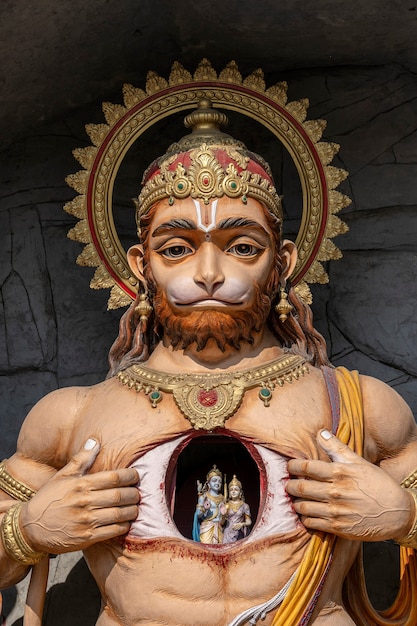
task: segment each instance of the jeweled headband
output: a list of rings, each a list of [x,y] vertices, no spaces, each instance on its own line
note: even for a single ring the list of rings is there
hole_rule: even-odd
[[[242,483],[237,479],[236,475],[233,475],[233,477],[229,484],[229,489],[233,486],[238,486],[241,490],[242,488]]]
[[[222,113],[213,109],[208,99],[202,99],[197,109],[185,118],[185,125],[192,128],[192,132],[170,147],[165,155],[153,163],[143,175],[143,188],[136,203],[136,220],[139,227],[141,217],[157,202],[167,198],[170,204],[189,197],[200,200],[207,205],[211,200],[225,196],[236,199],[240,198],[245,205],[249,196],[263,203],[281,222],[282,220],[281,200],[276,191],[269,166],[260,156],[248,151],[243,143],[234,139],[220,130],[220,125],[227,125],[227,117]]]
[[[222,472],[218,469],[216,465],[213,465],[212,469],[207,473],[206,477],[207,483],[213,476],[217,476],[221,478],[222,478]]]

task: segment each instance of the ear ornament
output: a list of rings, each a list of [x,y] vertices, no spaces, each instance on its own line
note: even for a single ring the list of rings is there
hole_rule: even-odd
[[[280,300],[275,307],[275,309],[279,315],[279,319],[281,323],[285,323],[285,322],[293,309],[293,307],[288,301],[288,295],[284,287],[280,287]]]
[[[152,312],[153,308],[148,298],[147,293],[141,293],[139,300],[139,304],[135,307],[135,311],[137,312],[140,317],[140,322],[147,323],[148,319]]]

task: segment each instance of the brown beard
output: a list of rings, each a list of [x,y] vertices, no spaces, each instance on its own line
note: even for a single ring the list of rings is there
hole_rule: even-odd
[[[154,308],[156,319],[162,327],[165,335],[169,337],[171,345],[175,348],[184,350],[196,343],[197,351],[204,350],[209,340],[215,341],[219,349],[224,352],[227,345],[239,351],[241,342],[253,344],[254,339],[253,334],[258,332],[263,328],[270,311],[271,299],[256,286],[255,301],[251,309],[231,314],[213,310],[196,311],[182,315],[175,313],[171,307],[164,292],[158,291],[154,299]]]

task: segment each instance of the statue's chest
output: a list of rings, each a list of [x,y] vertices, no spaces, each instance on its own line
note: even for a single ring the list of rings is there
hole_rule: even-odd
[[[331,426],[330,413],[321,393],[303,391],[299,382],[292,392],[290,384],[274,396],[273,401],[268,405],[263,402],[257,389],[246,391],[237,410],[225,420],[224,427],[216,427],[211,430],[195,428],[169,393],[153,408],[143,394],[133,394],[137,400],[118,423],[120,427],[108,433],[106,451],[102,461],[106,468],[133,466],[137,469],[140,477],[141,502],[138,517],[131,527],[130,538],[149,539],[164,537],[192,539],[194,518],[199,495],[209,473],[215,464],[223,476],[222,490],[235,476],[242,485],[245,500],[250,509],[252,522],[245,541],[294,532],[300,523],[284,487],[288,479],[287,464],[289,457],[318,458],[316,435],[319,428]],[[217,400],[206,394],[194,399],[201,406]]]
[[[202,487],[214,465],[222,472],[223,480],[222,492],[227,500],[229,488],[223,489],[235,477],[242,485],[245,500],[249,507],[253,525],[248,529],[246,541],[263,539],[270,536],[281,535],[295,531],[299,525],[298,517],[293,508],[291,500],[284,488],[289,477],[287,467],[288,457],[275,451],[267,446],[249,442],[225,430],[212,433],[197,432],[160,444],[140,457],[131,465],[139,471],[141,499],[138,518],[131,526],[130,538],[147,539],[167,537],[193,539],[193,522]]]

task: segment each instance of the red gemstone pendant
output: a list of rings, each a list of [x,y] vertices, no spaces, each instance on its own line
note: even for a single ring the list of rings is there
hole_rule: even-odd
[[[205,407],[211,407],[215,405],[218,401],[218,392],[214,389],[209,390],[200,390],[197,395],[197,399],[200,404]]]

